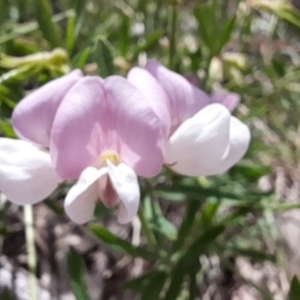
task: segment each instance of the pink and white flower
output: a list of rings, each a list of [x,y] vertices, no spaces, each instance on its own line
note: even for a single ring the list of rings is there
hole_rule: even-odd
[[[11,201],[16,204],[33,204],[39,202],[49,196],[57,187],[62,180],[55,171],[51,161],[50,155],[46,147],[49,147],[51,131],[53,122],[57,109],[65,96],[72,87],[82,78],[83,74],[78,69],[67,75],[52,81],[33,92],[23,99],[16,107],[13,113],[12,120],[13,126],[15,131],[22,140],[17,140],[6,138],[0,138],[0,189],[7,197]]]
[[[72,220],[78,223],[85,223],[91,218],[98,198],[108,207],[112,207],[120,203],[118,219],[122,223],[128,222],[136,215],[139,204],[140,193],[137,175],[145,177],[151,177],[157,175],[161,170],[163,162],[165,131],[154,111],[144,95],[124,78],[117,76],[112,76],[104,80],[97,77],[86,77],[74,86],[66,96],[56,114],[51,135],[50,151],[56,170],[61,177],[67,179],[78,179],[77,183],[71,188],[66,198],[65,205],[66,212]]]
[[[240,160],[244,155],[248,148],[250,140],[250,131],[246,125],[230,114],[231,105],[227,108],[223,105],[218,103],[224,102],[224,95],[215,95],[211,98],[205,93],[195,86],[182,76],[168,69],[154,60],[150,60],[144,69],[135,67],[128,73],[128,80],[132,83],[149,98],[152,97],[149,101],[152,105],[157,107],[157,102],[168,111],[170,123],[164,116],[157,114],[161,121],[167,123],[167,129],[170,133],[166,143],[165,164],[174,171],[181,174],[189,176],[210,176],[224,173]],[[160,93],[153,94],[153,90],[160,90]]]
[[[118,218],[121,223],[129,222],[137,213],[140,195],[138,176],[151,177],[159,173],[163,164],[164,144],[166,129],[161,123],[144,95],[124,78],[117,76],[110,77],[105,80],[98,77],[83,77],[80,71],[75,72],[49,83],[28,96],[17,106],[13,114],[13,124],[17,134],[25,140],[0,139],[0,188],[13,203],[20,204],[36,203],[49,196],[61,181],[78,179],[77,183],[69,190],[65,202],[65,209],[70,218],[77,223],[85,223],[91,218],[98,198],[108,207],[113,207],[119,202],[120,206]]]

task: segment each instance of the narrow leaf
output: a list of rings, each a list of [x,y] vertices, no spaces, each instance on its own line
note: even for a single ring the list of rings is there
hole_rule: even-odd
[[[229,41],[233,32],[235,25],[236,20],[236,16],[232,16],[234,17],[229,18],[225,24],[224,29],[221,36],[220,37],[218,43],[218,48],[216,49],[216,53],[214,53],[214,55],[219,56],[223,48]]]
[[[298,279],[296,275],[295,275],[292,280],[290,290],[288,295],[288,299],[291,300],[299,300],[300,294],[300,284]]]
[[[180,260],[172,271],[170,281],[170,285],[168,289],[164,298],[164,300],[172,300],[177,299],[177,297],[179,294],[181,290],[181,288],[185,275],[185,270],[186,272],[185,266],[185,262],[182,260]]]
[[[246,249],[235,247],[231,248],[230,249],[234,255],[236,255],[248,257],[255,260],[256,261],[265,261],[267,260],[275,263],[276,261],[276,256],[271,254],[265,253],[264,252],[251,249]]]
[[[177,236],[177,230],[175,226],[163,216],[162,212],[160,208],[159,203],[158,201],[154,201],[149,197],[145,197],[144,201],[144,205],[145,217],[149,224],[150,228],[156,231],[157,231],[166,237],[170,240],[175,240]]]
[[[212,227],[203,234],[193,242],[191,246],[189,248],[185,256],[188,261],[197,260],[200,255],[216,240],[218,236],[222,234],[226,227],[222,226],[214,226],[216,227]]]
[[[185,240],[188,235],[188,234],[194,223],[196,215],[199,211],[201,205],[201,201],[189,201],[188,203],[186,212],[180,228],[179,231],[177,240],[174,242],[173,247],[174,252],[178,250],[184,243]]]
[[[94,224],[90,224],[92,225],[89,225],[90,230],[94,233],[97,238],[104,242],[109,246],[119,251],[124,252],[134,257],[140,257],[146,260],[154,261],[158,260],[155,254],[144,249],[143,248],[134,246],[128,242],[122,239],[115,235],[105,228],[99,225]]]
[[[52,17],[53,13],[50,5],[48,1],[49,0],[35,0],[36,12],[36,18],[38,22],[40,30],[42,31],[44,37],[50,44],[53,48],[55,47],[59,47],[63,45],[62,40],[61,33],[58,26],[52,21]]]
[[[81,255],[80,255],[72,248],[71,248],[68,255],[68,269],[71,280],[71,284],[72,290],[77,300],[89,300],[90,298],[88,292],[88,290],[85,277],[86,270],[84,261]]]
[[[111,48],[108,44],[109,43],[105,40],[98,39],[96,43],[94,51],[93,56],[94,61],[97,63],[101,77],[106,77],[115,73],[114,72],[113,56]]]
[[[150,34],[143,43],[138,45],[135,50],[133,55],[133,59],[136,59],[138,55],[142,52],[151,50],[151,48],[155,47],[158,43],[160,39],[161,39],[165,32],[161,30],[159,30]]]
[[[144,290],[142,295],[141,300],[150,300],[159,299],[159,296],[167,278],[167,274],[163,272],[156,272],[155,276],[152,277],[149,281],[147,286]]]
[[[134,290],[138,291],[142,289],[148,285],[151,279],[156,277],[157,273],[157,271],[151,271],[153,272],[149,272],[139,277],[138,277],[126,282],[125,283],[123,286],[124,289]]]

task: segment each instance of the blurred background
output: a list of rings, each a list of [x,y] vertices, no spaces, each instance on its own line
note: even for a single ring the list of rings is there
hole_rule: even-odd
[[[117,223],[115,213],[99,205],[91,226],[78,226],[70,222],[64,214],[62,206],[68,185],[63,186],[44,202],[33,207],[33,228],[31,211],[11,204],[0,193],[0,300],[18,299],[23,300],[72,300],[155,299],[176,300],[194,299],[213,300],[300,299],[300,286],[294,274],[300,276],[300,171],[299,167],[300,133],[300,1],[276,0],[148,0],[93,0],[0,0],[0,135],[15,138],[10,119],[13,108],[25,95],[50,80],[68,73],[71,69],[80,68],[87,74],[96,74],[104,77],[114,74],[125,75],[131,67],[144,64],[147,59],[154,58],[186,77],[209,94],[214,89],[222,88],[240,95],[241,101],[234,113],[251,127],[252,142],[245,158],[225,175],[211,178],[182,178],[166,171],[151,182],[152,192],[148,193],[149,183],[141,181],[143,196],[139,217],[130,225],[122,226]],[[181,251],[194,259],[183,266],[181,260],[167,260],[170,255]]]

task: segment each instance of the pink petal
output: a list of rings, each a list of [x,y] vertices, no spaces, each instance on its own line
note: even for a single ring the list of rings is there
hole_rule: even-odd
[[[188,81],[190,83],[194,85],[194,86],[198,86],[198,80],[197,76],[193,73],[189,72],[191,73],[186,73],[184,76]]]
[[[232,112],[238,105],[240,102],[240,95],[237,94],[232,92],[228,92],[224,90],[225,91],[221,91],[215,92],[210,96],[213,103],[218,103],[222,104],[226,107]]]
[[[104,205],[108,208],[112,208],[118,204],[119,200],[119,198],[114,188],[110,178],[109,176],[104,176],[106,177],[102,177],[98,182],[98,185],[99,197]]]
[[[77,182],[69,191],[66,197],[64,205],[66,213],[72,221],[79,224],[83,224],[89,221],[92,217],[95,209],[96,203],[98,196],[98,180],[106,176],[108,171],[107,168],[102,168],[98,170],[92,167],[87,167],[82,173],[79,178]]]
[[[99,164],[99,160],[104,152],[114,152],[121,156],[122,160],[136,171],[139,175],[147,177],[158,174],[163,164],[164,136],[159,120],[144,95],[124,78],[113,75],[103,82],[100,78],[88,77],[80,81],[68,94],[59,108],[53,125],[51,150],[54,163],[59,174],[64,178],[76,179],[85,167]]]
[[[182,122],[196,114],[199,110],[210,103],[209,97],[202,91],[189,82],[182,76],[168,69],[154,60],[149,60],[145,68],[157,79],[159,83],[167,94],[170,105],[171,111],[172,127],[171,131],[173,132]]]
[[[52,166],[49,153],[39,149],[28,142],[20,140],[16,140],[5,138],[0,138],[0,189],[7,197],[13,203],[21,205],[37,203],[46,198],[56,189],[61,180],[54,170]]]
[[[130,222],[136,215],[138,211],[140,196],[140,191],[137,176],[133,169],[122,163],[117,166],[113,165],[110,161],[107,161],[109,176],[116,192],[120,200],[120,205],[118,217],[118,221],[122,224]]]
[[[220,171],[220,164],[224,156],[228,152],[229,142],[230,114],[228,110],[223,106],[219,104],[211,104],[203,109],[193,117],[185,121],[174,133],[169,140],[166,151],[166,164],[173,170],[178,173],[189,176],[206,176],[218,174]]]
[[[69,74],[54,80],[37,89],[24,98],[16,107],[13,113],[12,120],[13,125],[16,132],[19,136],[36,144],[47,147],[49,146],[51,128],[57,109],[64,97],[74,84],[80,80],[83,75],[81,71],[75,70]]]
[[[102,116],[101,109],[101,104],[105,96],[102,80],[96,77],[85,77],[72,88],[61,104],[54,119],[53,128],[51,138],[50,153],[54,164],[58,173],[62,177],[68,179],[77,179],[83,170],[89,166],[93,166],[98,157],[100,150],[104,148],[104,142],[105,138],[100,123],[100,117]]]
[[[169,136],[171,123],[168,99],[164,91],[157,81],[155,77],[153,77],[147,70],[140,68],[136,67],[131,69],[127,76],[128,81],[132,83],[135,86],[146,96],[149,103],[158,117],[163,126],[163,129],[166,135]]]

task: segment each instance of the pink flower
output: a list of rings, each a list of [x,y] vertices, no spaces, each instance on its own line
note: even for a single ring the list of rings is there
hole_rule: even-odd
[[[29,94],[29,95],[19,102],[14,111],[12,117],[12,121],[15,131],[19,137],[44,147],[49,147],[51,131],[54,118],[57,110],[63,99],[68,92],[83,76],[82,72],[79,70],[75,70],[69,74],[51,81],[40,88]]]
[[[165,125],[170,133],[166,142],[165,163],[168,167],[178,173],[189,176],[207,176],[221,174],[225,172],[240,160],[244,155],[248,147],[250,140],[250,133],[248,127],[236,118],[230,114],[229,110],[222,105],[217,103],[210,104],[212,101],[209,96],[192,84],[182,76],[166,68],[154,60],[149,60],[145,68],[146,69],[134,68],[128,73],[128,80],[132,83],[149,98],[152,97],[149,101],[153,107],[158,107],[158,103],[169,113],[169,119],[158,113],[156,114]],[[220,97],[214,95],[213,102],[219,102]],[[159,94],[153,95],[153,90],[163,90]]]
[[[219,89],[221,90],[212,91],[214,92],[208,97],[210,98],[209,103],[219,103],[225,106],[231,112],[237,107],[240,102],[240,96],[237,94],[233,92],[229,92],[223,89]],[[188,82],[197,87],[198,83],[197,81],[197,77],[192,73],[188,73],[184,76]]]
[[[146,97],[124,78],[113,75],[105,80],[98,77],[82,77],[81,71],[75,71],[70,74],[45,85],[22,100],[13,113],[13,124],[18,135],[28,141],[16,140],[4,138],[0,139],[0,188],[12,202],[19,204],[36,203],[50,195],[62,180],[78,179],[77,183],[69,190],[65,202],[66,212],[72,220],[78,223],[85,223],[92,217],[97,199],[100,198],[107,207],[112,207],[120,202],[119,219],[121,223],[129,222],[137,213],[140,195],[137,175],[148,177],[157,175],[161,171],[167,128],[159,120],[155,113],[155,103],[151,107]],[[46,149],[40,146],[49,148],[52,159]]]
[[[140,195],[137,175],[148,177],[157,175],[160,171],[163,164],[163,158],[165,134],[165,129],[160,122],[154,111],[155,104],[151,106],[145,96],[124,78],[117,76],[113,76],[104,80],[97,77],[86,77],[75,85],[69,92],[59,107],[53,125],[51,136],[50,150],[55,168],[61,177],[67,179],[78,179],[77,183],[71,188],[66,198],[65,205],[66,212],[72,220],[78,223],[85,223],[92,217],[96,202],[99,197],[107,207],[113,207],[120,201],[119,220],[122,224],[128,222],[137,214]]]
[[[6,138],[0,138],[0,189],[13,203],[20,204],[31,204],[39,202],[49,196],[57,187],[62,180],[55,171],[52,165],[50,155],[46,149],[41,147],[48,147],[50,142],[50,137],[52,128],[52,124],[58,107],[69,90],[84,76],[78,69],[69,74],[58,79],[52,81],[33,92],[23,99],[16,107],[13,113],[12,121],[16,132],[18,136],[26,140],[17,140]]]
[[[236,107],[237,107],[240,102],[240,97],[238,94],[224,90],[217,90],[219,91],[214,91],[210,96],[211,102],[214,103],[219,103],[226,107],[231,113]]]

